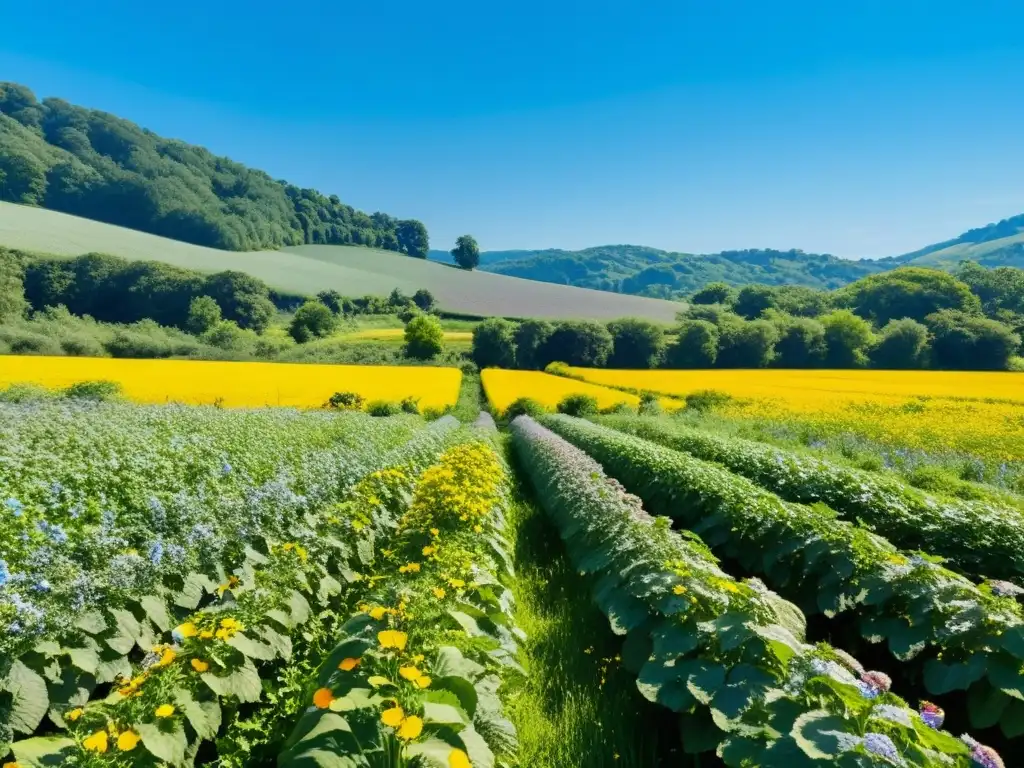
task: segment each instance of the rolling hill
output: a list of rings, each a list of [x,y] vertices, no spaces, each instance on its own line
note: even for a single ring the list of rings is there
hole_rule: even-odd
[[[630,315],[661,321],[673,321],[680,303],[629,295],[605,293],[576,287],[536,282],[485,272],[471,272],[389,251],[356,246],[300,245],[279,250],[227,251],[199,246],[40,208],[0,203],[0,245],[28,251],[69,256],[98,251],[130,259],[153,260],[207,272],[232,269],[247,272],[279,290],[310,295],[332,287],[348,297],[367,294],[386,295],[396,287],[409,294],[423,287],[431,291],[445,311],[484,316],[611,319]]]

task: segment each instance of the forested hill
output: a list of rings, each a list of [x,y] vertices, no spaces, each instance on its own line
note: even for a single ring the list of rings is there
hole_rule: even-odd
[[[623,245],[600,246],[581,250],[492,251],[482,253],[481,268],[493,272],[535,280],[663,298],[686,297],[710,282],[723,282],[738,286],[754,283],[770,285],[796,285],[833,290],[868,275],[906,265],[954,268],[963,260],[971,260],[987,267],[1012,266],[1024,269],[1024,218],[1023,214],[986,226],[970,230],[956,238],[929,246],[907,254],[887,258],[853,260],[795,250],[752,249],[699,255],[664,251],[643,246]]]
[[[79,107],[57,98],[38,100],[30,89],[17,84],[0,82],[0,200],[40,206],[200,245],[231,250],[258,250],[311,243],[373,246],[425,258],[428,250],[427,230],[420,221],[398,219],[383,213],[366,214],[313,189],[302,189],[197,146],[159,136],[128,121],[103,112]]]

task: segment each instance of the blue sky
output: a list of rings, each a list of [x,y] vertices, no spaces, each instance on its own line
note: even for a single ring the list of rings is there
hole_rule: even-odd
[[[688,0],[463,2],[387,0],[366,3],[179,0],[174,3],[52,0],[42,12],[36,3],[8,4],[0,34],[0,78],[25,83],[37,92],[119,114],[155,131],[197,143],[295,183],[333,193],[359,208],[422,219],[431,231],[432,247],[445,248],[462,232],[474,233],[484,250],[632,243],[695,253],[746,247],[800,248],[851,257],[899,254],[1024,210],[1024,5],[1017,0],[758,1]]]

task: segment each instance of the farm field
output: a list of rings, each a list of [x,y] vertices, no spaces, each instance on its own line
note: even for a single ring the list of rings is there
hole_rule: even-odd
[[[62,389],[79,382],[105,380],[119,382],[127,398],[142,403],[176,402],[211,405],[217,403],[229,407],[287,406],[320,408],[335,392],[348,391],[362,395],[366,400],[400,401],[409,397],[418,399],[419,408],[454,406],[458,396],[461,374],[458,369],[433,367],[358,366],[271,363],[16,356],[0,356],[0,388],[11,384],[29,382],[51,389]]]
[[[681,307],[680,303],[538,282],[482,272],[467,272],[448,265],[408,257],[394,252],[358,247],[305,245],[274,251],[238,252],[212,249],[49,210],[0,202],[0,245],[24,250],[71,257],[91,252],[106,253],[128,259],[153,260],[200,271],[238,270],[254,275],[278,290],[311,295],[332,287],[347,296],[386,295],[396,288],[409,295],[422,288],[429,290],[444,310],[482,316],[612,319],[625,316],[638,316],[669,323]]]
[[[135,766],[470,768],[527,765],[578,768],[814,765],[999,767],[1024,735],[1024,608],[1024,511],[987,499],[964,500],[913,488],[893,473],[858,469],[714,430],[692,414],[518,417],[501,433],[491,417],[459,404],[463,420],[325,410],[319,394],[304,407],[236,408],[49,397],[0,399],[0,765]],[[602,406],[640,403],[636,394],[545,373],[484,369],[481,383],[495,410],[527,394],[553,409],[567,393],[590,391]],[[399,383],[428,398],[425,374],[452,376],[447,404],[457,396],[460,371],[430,368],[396,372],[368,365],[332,388],[393,400]],[[246,379],[226,367],[205,378],[225,399]],[[137,381],[171,380],[150,370]]]

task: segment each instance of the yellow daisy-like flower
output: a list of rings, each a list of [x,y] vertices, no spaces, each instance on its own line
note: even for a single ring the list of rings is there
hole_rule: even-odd
[[[342,660],[340,663],[338,668],[343,671],[351,671],[360,665],[362,659],[349,657]]]
[[[84,714],[84,710],[81,708],[76,708],[69,711],[66,715],[66,719],[72,722],[76,721]]]
[[[449,768],[472,768],[472,765],[466,753],[460,749],[455,748],[450,752],[448,760]]]
[[[176,657],[176,652],[171,649],[167,649],[162,652],[161,659],[153,666],[157,667],[164,667],[170,665]]]
[[[108,733],[104,730],[97,731],[92,735],[83,740],[82,745],[88,751],[92,751],[100,753],[105,753],[108,748]]]
[[[422,672],[414,666],[407,666],[399,668],[399,673],[401,677],[409,681],[414,681],[422,676]]]
[[[425,689],[430,686],[432,681],[430,677],[425,675],[422,675],[413,682],[417,687],[421,689]]]
[[[313,697],[313,702],[316,707],[320,709],[328,709],[334,700],[333,692],[328,688],[320,688],[315,693]]]
[[[223,629],[238,631],[243,630],[243,625],[235,619],[231,617],[228,617],[221,620],[220,625]]]
[[[437,537],[439,536],[439,529],[437,528],[432,528],[431,527],[430,532],[432,536]]]
[[[129,729],[119,735],[117,741],[117,746],[120,751],[128,752],[134,750],[141,739],[139,735]]]
[[[204,630],[199,633],[199,638],[203,640],[208,640],[214,638],[214,632],[211,630]]]
[[[215,636],[218,639],[224,641],[228,640],[231,636],[231,631],[227,629],[221,628],[216,631]]]
[[[174,706],[169,704],[165,704],[156,708],[154,715],[159,718],[167,718],[173,716],[176,710]]]
[[[388,610],[383,607],[378,606],[371,609],[369,612],[369,614],[373,620],[382,620],[385,616]]]
[[[386,710],[381,713],[381,721],[386,725],[390,727],[396,728],[400,726],[405,718],[405,714],[403,709],[398,705]]]
[[[685,586],[681,585],[675,585],[672,592],[676,595],[680,595],[684,594],[687,590]]]
[[[423,723],[422,719],[416,716],[409,716],[403,720],[398,730],[397,734],[400,739],[407,741],[413,740],[419,736],[423,729]]]
[[[198,631],[196,625],[191,622],[187,622],[176,628],[175,632],[185,638],[190,638],[196,636]]]
[[[416,664],[418,664],[425,660],[425,656],[422,654],[417,654],[412,657],[412,661]]]
[[[199,673],[203,673],[209,670],[209,663],[197,658],[193,658],[190,663],[192,667],[195,671]]]
[[[437,550],[436,546],[429,545],[422,548],[422,556],[428,557],[434,554]]]
[[[445,589],[437,587],[433,587],[432,591],[434,595],[437,599],[443,599],[446,594]]]
[[[475,533],[480,534],[484,531],[483,530],[482,526],[478,524],[479,525],[475,525],[473,529]]]
[[[406,647],[408,637],[405,632],[394,630],[385,630],[378,633],[378,640],[381,647],[386,648],[394,648],[400,651]]]

